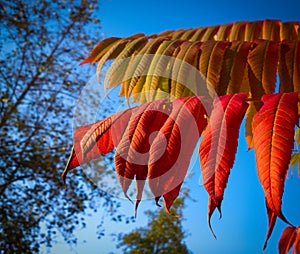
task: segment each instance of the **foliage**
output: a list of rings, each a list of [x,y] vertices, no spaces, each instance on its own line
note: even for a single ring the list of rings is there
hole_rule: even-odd
[[[138,253],[143,253],[147,254],[154,253],[169,253],[173,254],[178,253],[188,253],[188,249],[184,242],[186,235],[183,231],[180,218],[174,216],[170,216],[162,209],[158,212],[146,211],[146,215],[148,216],[149,220],[147,226],[138,229],[128,234],[118,236],[120,241],[118,247],[123,249],[123,253],[129,253],[133,254]],[[183,198],[178,198],[174,203],[172,207],[172,212],[178,216],[182,216],[182,210],[184,207],[184,202]]]
[[[299,227],[295,227],[290,226],[286,227],[282,234],[281,238],[280,238],[278,246],[280,254],[287,254],[292,247],[293,247],[292,252],[292,254],[296,254],[299,253],[300,249],[300,231]]]
[[[77,166],[76,160],[86,163],[93,158],[97,149],[97,156],[110,152],[116,146],[115,163],[120,183],[125,194],[134,177],[137,184],[136,207],[139,202],[146,178],[151,191],[157,201],[163,196],[167,212],[178,194],[186,173],[195,143],[204,132],[199,152],[204,185],[209,195],[209,208],[208,223],[216,207],[221,214],[221,204],[229,175],[234,162],[240,125],[245,115],[246,119],[246,137],[249,149],[255,149],[258,174],[265,194],[269,223],[269,227],[264,248],[273,230],[277,217],[290,224],[281,211],[282,195],[294,145],[294,132],[299,120],[300,60],[299,22],[283,22],[276,20],[264,20],[251,22],[237,22],[229,24],[191,29],[182,29],[150,35],[138,34],[124,38],[108,38],[98,43],[82,63],[98,63],[97,74],[102,74],[102,66],[108,60],[112,60],[104,79],[104,90],[110,89],[120,84],[120,95],[125,97],[128,103],[137,102],[141,105],[113,115],[92,125],[79,127],[72,153],[64,173]],[[110,151],[105,148],[109,139],[111,147]],[[162,116],[156,117],[152,111],[160,112]],[[129,124],[119,129],[121,121]],[[138,160],[139,156],[144,157],[143,161]],[[277,75],[279,79],[276,87]]]
[[[97,209],[101,203],[113,212],[116,207],[115,201],[111,200],[110,196],[95,187],[81,170],[74,171],[74,176],[69,183],[68,190],[63,190],[60,175],[70,144],[72,109],[81,89],[86,83],[89,74],[78,70],[77,65],[86,53],[85,49],[94,42],[89,39],[90,32],[98,39],[99,20],[95,15],[98,5],[98,1],[16,1],[1,1],[0,10],[1,23],[0,58],[0,129],[1,133],[0,150],[0,202],[1,206],[0,219],[0,252],[11,253],[31,253],[38,252],[42,243],[49,247],[55,239],[57,234],[61,234],[67,243],[75,243],[76,239],[73,233],[76,228],[85,227],[83,215],[87,208]]]

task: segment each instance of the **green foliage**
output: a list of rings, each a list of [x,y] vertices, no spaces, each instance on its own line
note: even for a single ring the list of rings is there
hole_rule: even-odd
[[[299,148],[300,142],[300,127],[298,127],[295,132],[295,134],[296,146],[297,150],[295,150],[291,157],[290,165],[291,167],[291,172],[292,172],[296,169],[297,169],[299,178],[300,178],[300,152]]]
[[[183,219],[168,215],[163,208],[158,211],[148,211],[145,213],[149,216],[149,221],[146,227],[139,228],[132,232],[128,234],[122,235],[121,234],[119,238],[120,242],[118,247],[123,249],[124,253],[136,254],[141,253],[145,254],[160,253],[172,254],[183,253],[188,253],[188,249],[184,242],[186,235],[182,228],[181,221]],[[184,202],[183,198],[177,198],[172,207],[171,211],[179,217],[182,216],[182,210],[184,207]]]
[[[73,171],[73,176],[68,183],[68,190],[64,191],[60,176],[67,159],[66,151],[71,147],[71,125],[73,105],[81,89],[88,79],[88,69],[78,71],[77,67],[93,43],[90,34],[97,40],[99,39],[99,19],[94,16],[98,6],[98,1],[75,1],[71,0],[57,1],[15,1],[1,1],[0,10],[0,85],[0,226],[0,253],[30,253],[39,252],[40,245],[44,244],[50,247],[57,234],[61,234],[67,243],[75,243],[76,239],[73,234],[74,230],[79,227],[85,227],[83,213],[88,207],[94,209],[102,205],[112,212],[116,210],[116,203],[105,193],[91,183],[80,170]]]

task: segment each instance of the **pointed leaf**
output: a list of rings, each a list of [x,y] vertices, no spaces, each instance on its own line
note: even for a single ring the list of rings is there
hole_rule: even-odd
[[[241,42],[235,41],[230,44],[225,53],[219,85],[219,89],[218,94],[221,95],[237,93],[241,92],[240,88],[242,84],[242,81],[245,75],[245,71],[247,60],[247,58],[251,44],[247,42]]]
[[[267,210],[268,222],[268,229],[266,237],[263,248],[263,252],[266,249],[268,241],[272,233],[277,220],[277,216],[271,209],[270,210],[267,204]],[[266,200],[266,205],[267,203],[267,201]]]
[[[116,170],[118,178],[125,196],[127,196],[127,191],[134,177],[136,176],[137,192],[136,196],[137,201],[141,200],[144,185],[148,172],[148,165],[149,153],[151,142],[155,137],[157,133],[168,117],[168,107],[165,107],[165,101],[161,100],[150,103],[144,104],[138,107],[131,116],[127,127],[117,148],[115,159]]]
[[[289,251],[293,245],[295,241],[298,229],[295,227],[289,226],[285,228],[282,234],[278,244],[279,253],[282,254],[288,254]]]
[[[106,61],[115,58],[123,50],[128,42],[128,40],[126,39],[122,39],[113,44],[99,60],[99,61],[96,72],[98,76],[99,77],[100,77],[100,73],[103,66]]]
[[[252,98],[255,100],[260,100],[261,96],[266,93],[274,93],[275,89],[276,81],[276,75],[278,63],[279,51],[279,43],[272,41],[265,41],[259,40],[254,43],[251,51],[248,56],[248,69],[249,81],[251,89]]]
[[[206,111],[201,102],[202,98],[193,96],[175,100],[172,102],[173,108],[169,116],[169,117],[160,130],[160,134],[156,136],[150,148],[149,167],[148,175],[149,181],[149,186],[153,194],[158,200],[160,196],[164,196],[164,201],[167,212],[168,212],[173,202],[178,195],[181,186],[187,171],[193,151],[200,136],[207,123],[206,118]]]
[[[259,111],[254,117],[252,125],[253,127],[253,137],[256,160],[259,179],[263,187],[266,199],[266,204],[268,209],[283,220],[288,223],[288,222],[283,215],[281,209],[282,197],[284,188],[284,184],[288,169],[292,151],[294,144],[294,127],[298,120],[297,105],[298,97],[297,93],[283,93],[285,94],[264,95],[262,99],[264,104]]]
[[[254,103],[251,100],[249,103],[249,106],[246,112],[246,113],[245,132],[247,145],[248,145],[248,150],[249,150],[253,148],[253,138],[252,123],[254,115],[257,113],[257,110]]]
[[[145,45],[147,43],[148,39],[147,37],[141,37],[128,43],[122,52],[117,56],[115,60],[111,65],[107,72],[104,82],[104,87],[107,88],[112,88],[116,86],[122,82],[123,81],[127,80],[127,78],[125,74],[128,66],[130,62],[131,58],[135,53],[140,51]]]
[[[206,77],[208,90],[213,90],[217,92],[218,94],[219,88],[219,83],[221,75],[222,69],[222,64],[223,62],[226,49],[230,44],[229,42],[219,41],[207,41],[202,44],[201,48],[202,52],[200,58],[199,65],[199,69],[202,74]]]
[[[278,71],[280,78],[280,92],[288,92],[295,91],[300,92],[300,41],[292,41],[286,40],[281,43]]]
[[[119,143],[120,139],[124,132],[131,114],[134,108],[119,112],[111,116],[92,124],[87,125],[76,128],[73,139],[74,143],[69,159],[62,176],[64,181],[69,170],[79,166],[99,157],[100,155],[108,153],[113,151],[114,147]]]
[[[238,143],[239,129],[242,120],[248,105],[245,101],[247,94],[242,92],[241,94],[229,95],[217,97],[214,101],[214,105],[212,113],[210,117],[209,123],[205,132],[199,149],[200,163],[204,185],[209,195],[209,211],[208,222],[210,227],[210,218],[215,208],[218,208],[221,212],[221,203],[223,199],[224,191],[226,187],[230,171],[234,163]]]
[[[80,63],[80,65],[88,63],[94,63],[98,61],[114,43],[120,40],[121,40],[121,38],[115,37],[109,37],[99,42],[93,49],[89,55],[85,60]]]

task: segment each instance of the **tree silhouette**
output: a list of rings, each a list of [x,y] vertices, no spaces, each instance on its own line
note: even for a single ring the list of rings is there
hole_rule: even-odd
[[[109,196],[94,185],[81,170],[74,171],[74,178],[69,183],[68,190],[63,190],[60,175],[66,160],[66,153],[70,145],[73,104],[79,95],[81,87],[85,85],[89,76],[88,68],[84,71],[78,69],[78,64],[86,53],[86,49],[94,42],[89,38],[92,32],[95,39],[99,38],[99,20],[94,13],[98,7],[98,1],[34,1],[1,1],[0,8],[1,27],[0,54],[0,140],[0,202],[1,206],[0,219],[0,253],[30,253],[39,252],[40,244],[51,245],[57,234],[61,234],[67,243],[77,242],[73,233],[76,228],[85,226],[83,215],[85,210],[89,207],[96,210],[99,205],[105,205],[112,213],[116,207],[115,202]]]

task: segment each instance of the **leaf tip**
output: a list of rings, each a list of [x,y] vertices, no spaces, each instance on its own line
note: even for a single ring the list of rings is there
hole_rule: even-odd
[[[83,61],[79,63],[79,66],[86,64],[91,62],[89,57],[83,60]]]
[[[139,204],[141,200],[137,199],[135,203],[134,217],[135,218],[137,218],[137,212]]]
[[[208,216],[208,225],[212,234],[213,234],[214,238],[217,239],[216,234],[215,234],[211,224],[211,217],[213,213],[216,208],[219,210],[220,214],[220,219],[222,215],[222,214],[220,209],[218,205],[218,208],[214,201],[210,198],[209,197],[209,201]]]
[[[126,192],[124,192],[124,196],[133,204],[134,204],[132,200],[130,198]]]
[[[156,206],[161,207],[160,203],[159,205],[159,200],[161,196],[157,196],[159,197],[155,197],[155,200]]]

